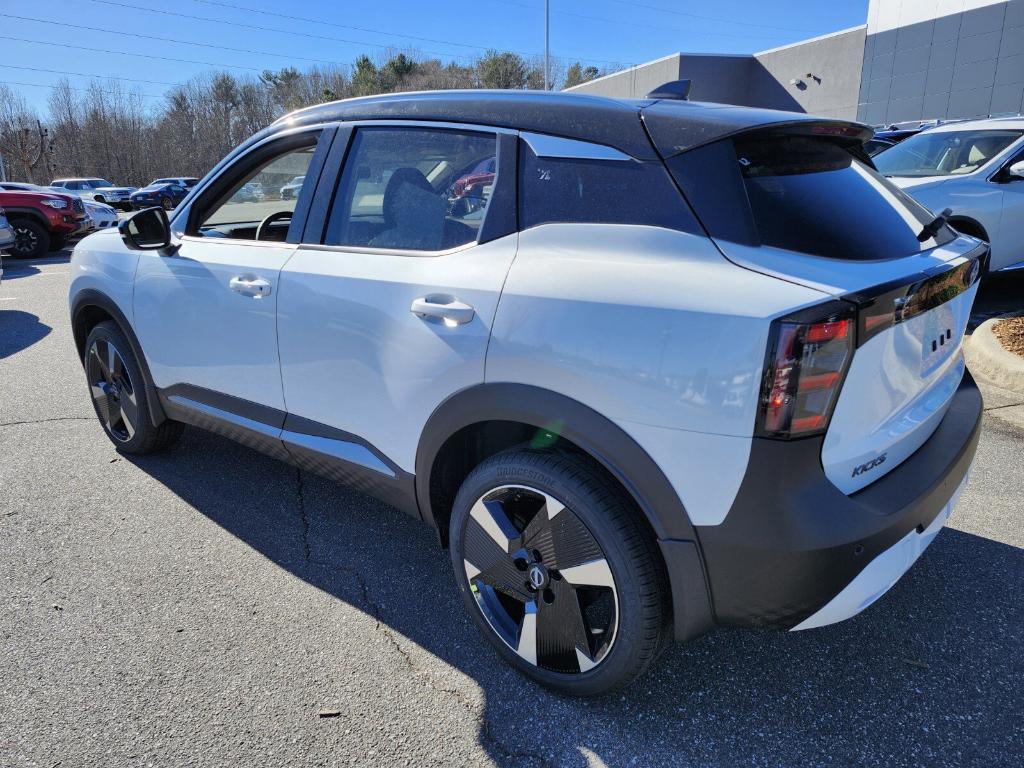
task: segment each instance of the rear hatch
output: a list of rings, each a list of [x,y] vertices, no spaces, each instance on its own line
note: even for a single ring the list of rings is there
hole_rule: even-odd
[[[737,131],[726,138],[687,148],[666,157],[667,166],[724,256],[739,266],[822,291],[822,300],[835,306],[835,298],[852,305],[850,344],[853,356],[843,362],[837,398],[831,401],[831,419],[823,422],[822,464],[829,479],[844,492],[853,493],[888,473],[926,442],[941,421],[964,374],[962,342],[987,246],[971,238],[961,237],[874,170],[861,145],[869,131],[856,124],[807,118]]]

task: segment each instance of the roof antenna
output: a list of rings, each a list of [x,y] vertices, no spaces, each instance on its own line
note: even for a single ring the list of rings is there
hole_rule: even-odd
[[[647,94],[647,98],[652,99],[683,100],[688,100],[692,82],[690,79],[680,79],[667,82],[663,84]]]

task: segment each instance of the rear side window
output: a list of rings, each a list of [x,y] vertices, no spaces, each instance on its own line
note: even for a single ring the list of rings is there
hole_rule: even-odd
[[[538,157],[526,142],[520,142],[521,169],[519,191],[521,229],[548,223],[599,223],[649,225],[697,233],[700,229],[691,210],[661,163],[646,163],[634,160],[604,160],[569,158]]]
[[[918,235],[934,216],[835,140],[810,136],[756,133],[682,154],[668,162],[712,236],[751,245],[765,245],[817,256],[854,261],[893,258],[930,249],[955,237],[947,227],[934,238],[918,239]]]
[[[329,220],[325,243],[331,245],[431,252],[446,250],[477,241],[497,179],[494,163],[497,145],[495,134],[443,129],[442,128],[358,128],[349,151]]]

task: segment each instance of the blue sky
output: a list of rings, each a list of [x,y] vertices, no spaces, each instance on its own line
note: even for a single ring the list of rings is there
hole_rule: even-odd
[[[384,59],[389,48],[407,49],[447,60],[471,57],[489,47],[539,55],[543,49],[543,0],[477,0],[467,3],[444,3],[409,0],[374,0],[370,2],[243,0],[0,0],[0,78],[38,107],[44,106],[50,90],[42,86],[55,83],[63,75],[38,69],[83,73],[69,78],[73,86],[84,87],[92,75],[126,78],[124,84],[158,98],[146,99],[156,104],[168,87],[198,74],[230,67],[239,74],[292,65],[301,68],[317,63],[348,63],[361,52]],[[717,0],[699,3],[673,0],[551,0],[551,55],[605,67],[645,62],[677,51],[751,53],[865,23],[868,0]],[[127,53],[166,57],[162,59],[132,56]],[[315,23],[281,16],[320,20]]]

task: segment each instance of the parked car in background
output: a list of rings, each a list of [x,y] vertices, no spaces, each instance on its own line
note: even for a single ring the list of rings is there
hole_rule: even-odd
[[[49,186],[77,194],[86,199],[92,199],[100,203],[105,203],[124,210],[131,210],[130,201],[130,196],[137,188],[117,186],[104,179],[98,178],[67,178],[53,180]]]
[[[848,619],[887,592],[940,532],[966,482],[981,431],[982,397],[964,365],[962,342],[988,246],[947,226],[862,160],[870,129],[848,121],[665,99],[638,101],[561,93],[456,91],[374,97],[317,105],[286,116],[231,152],[170,217],[158,207],[134,214],[114,232],[92,234],[73,252],[69,298],[73,335],[99,422],[117,451],[135,455],[168,448],[189,424],[219,432],[285,461],[353,485],[432,525],[448,549],[459,599],[496,653],[534,681],[575,696],[608,693],[649,670],[670,637],[689,640],[717,624],[807,630]],[[234,206],[234,195],[258,174],[270,177],[305,173],[301,194],[276,206]],[[500,159],[480,210],[452,210],[450,189],[460,177],[494,156]],[[918,584],[905,586],[902,601],[926,601],[930,593]],[[957,620],[933,611],[928,621]]]
[[[190,189],[198,183],[199,179],[195,177],[167,177],[155,179],[146,186],[152,186],[160,184],[175,184]]]
[[[16,237],[13,228],[6,218],[6,211],[0,206],[0,280],[2,280],[3,272],[3,254],[15,245]]]
[[[454,182],[450,196],[454,198],[465,196],[472,189],[479,189],[486,185],[493,183],[496,170],[496,158],[491,157],[481,162],[474,168]]]
[[[71,236],[86,232],[91,226],[82,200],[75,196],[50,192],[20,191],[0,191],[0,206],[5,209],[7,218],[14,230],[15,242],[11,249],[13,256],[34,258],[44,255],[49,251],[60,249]]]
[[[265,199],[265,193],[262,184],[258,182],[248,182],[241,187],[233,196],[233,202],[258,202]]]
[[[91,223],[90,229],[102,229],[117,225],[118,219],[117,211],[112,207],[102,203],[98,203],[91,199],[82,199],[87,216]],[[60,188],[48,187],[22,182],[0,182],[0,190],[14,191],[55,192],[81,198],[81,195]]]
[[[950,208],[949,223],[959,231],[989,242],[991,246],[989,269],[994,271],[1024,268],[1024,117],[1007,117],[949,123],[932,128],[907,139],[873,158],[879,171],[916,200],[936,214]]]
[[[897,142],[883,138],[879,138],[877,135],[865,142],[864,147],[869,156],[874,156],[884,150],[896,145]]]
[[[292,199],[296,197],[303,184],[305,176],[300,175],[295,177],[287,184],[280,188],[280,196],[282,200]]]
[[[152,182],[151,184],[133,193],[130,197],[130,204],[133,209],[138,209],[159,206],[166,210],[171,210],[187,196],[188,192],[187,188],[181,184],[168,182]]]

